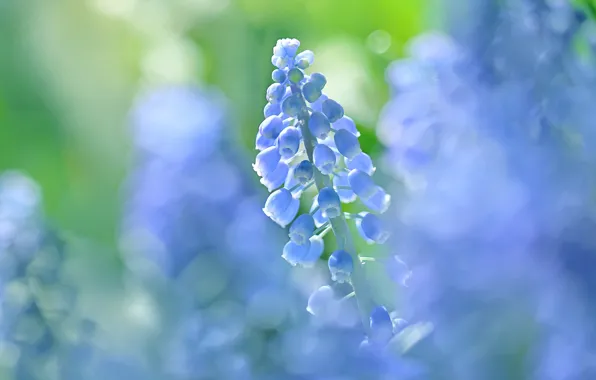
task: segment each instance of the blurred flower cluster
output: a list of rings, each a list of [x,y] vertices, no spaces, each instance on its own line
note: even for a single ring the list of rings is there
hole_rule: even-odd
[[[404,197],[394,215],[398,221],[393,248],[401,252],[414,271],[405,308],[409,317],[431,321],[435,327],[432,337],[435,366],[455,379],[588,379],[596,377],[593,312],[595,245],[590,229],[594,226],[593,126],[594,114],[589,105],[596,101],[593,36],[594,24],[582,11],[565,1],[465,1],[453,12],[453,36],[433,32],[416,38],[409,45],[409,57],[393,63],[386,73],[394,94],[382,113],[378,133],[388,150],[385,163],[405,184]]]
[[[36,183],[21,172],[9,171],[0,175],[0,274],[1,288],[0,325],[0,360],[2,379],[72,379],[81,378],[90,358],[84,347],[93,332],[93,322],[76,317],[73,312],[76,300],[76,290],[63,274],[65,255],[65,242],[46,222],[43,218],[41,192]]]

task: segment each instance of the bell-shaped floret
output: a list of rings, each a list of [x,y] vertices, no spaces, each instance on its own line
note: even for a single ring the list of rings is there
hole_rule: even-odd
[[[281,105],[278,103],[274,104],[270,103],[267,103],[264,108],[263,113],[266,118],[270,116],[277,115],[281,114]]]
[[[314,111],[310,116],[308,124],[309,129],[313,135],[317,138],[322,140],[326,139],[331,129],[331,125],[328,119],[323,113]]]
[[[302,214],[293,222],[290,228],[289,232],[289,236],[292,242],[299,245],[303,245],[307,243],[312,236],[314,232],[315,228],[315,224],[313,218],[310,214]]]
[[[361,152],[355,156],[351,159],[345,157],[344,162],[347,168],[351,170],[357,169],[366,173],[371,176],[376,170],[372,161],[369,155],[363,152]]]
[[[298,211],[299,205],[300,204],[299,199],[295,198],[289,190],[284,188],[281,188],[272,193],[268,198],[263,209],[264,213],[275,222],[282,227],[284,227],[290,223],[295,217]]]
[[[335,122],[333,124],[333,128],[336,130],[346,130],[351,133],[357,137],[359,137],[361,133],[357,130],[356,125],[353,120],[349,117],[345,115],[344,116]]]
[[[344,129],[342,129],[335,132],[334,138],[335,144],[339,152],[344,156],[352,160],[357,155],[362,152],[358,139],[356,136]]]
[[[326,99],[322,104],[322,111],[327,117],[331,123],[336,122],[344,116],[344,112],[343,108],[340,104],[335,101],[331,99]]]
[[[335,191],[335,190],[329,187],[324,187],[326,188],[321,189],[318,195],[317,200],[323,216],[329,218],[334,218],[338,217],[341,213],[341,202],[339,196]]]
[[[276,169],[281,157],[276,146],[272,146],[260,152],[257,156],[253,168],[258,175],[262,177],[266,176],[272,172]]]
[[[255,149],[262,151],[268,148],[273,146],[275,144],[275,140],[264,137],[260,132],[257,132],[257,134],[255,144]]]
[[[324,242],[319,236],[314,236],[309,239],[307,244],[299,245],[290,240],[284,247],[282,257],[292,265],[299,265],[305,267],[312,267],[320,257],[324,249]]]
[[[299,68],[301,69],[305,69],[312,65],[314,61],[314,54],[313,52],[309,50],[305,50],[297,55],[294,61],[295,65]]]
[[[275,69],[272,73],[272,80],[278,83],[284,83],[287,77],[285,71],[284,71],[280,69]]]
[[[325,215],[324,217],[322,211],[319,207],[317,197],[314,197],[312,205],[310,209],[310,212],[313,217],[315,224],[315,225],[318,229],[320,227],[327,222],[328,222],[328,219]],[[313,211],[316,210],[318,211]]]
[[[314,165],[317,167],[322,174],[327,175],[331,174],[334,170],[337,162],[337,157],[331,148],[324,144],[317,144],[314,149],[313,156]]]
[[[327,81],[324,75],[320,73],[312,73],[309,77],[309,83],[311,83],[315,86],[320,90],[322,91],[326,85]]]
[[[271,103],[274,104],[280,102],[284,95],[286,91],[286,87],[279,83],[272,83],[268,88],[266,94],[266,100]]]
[[[368,174],[363,171],[356,169],[349,171],[348,180],[350,185],[352,189],[361,199],[365,200],[373,196],[377,192],[378,188],[372,179]]]
[[[340,172],[336,174],[333,178],[333,183],[334,187],[338,194],[342,203],[349,203],[354,202],[357,198],[356,194],[350,189],[347,173]]]
[[[328,266],[331,274],[332,280],[336,281],[341,283],[349,281],[349,280],[354,268],[353,260],[350,254],[344,250],[337,250],[331,254],[328,260]]]
[[[282,158],[287,159],[292,158],[298,151],[300,146],[301,138],[301,133],[299,129],[295,127],[286,127],[280,134],[277,141],[279,152]]]
[[[322,92],[320,88],[315,84],[311,82],[308,82],[303,85],[302,90],[303,95],[306,100],[310,103],[314,103],[321,98],[322,94]],[[320,111],[320,106],[319,109]]]
[[[284,162],[279,162],[277,168],[273,171],[267,174],[266,176],[262,177],[260,181],[270,192],[279,187],[284,183],[287,177],[289,169],[288,164]]]
[[[337,306],[337,301],[334,290],[328,285],[324,285],[319,288],[313,292],[309,298],[308,302],[307,311],[311,314],[315,316],[319,317],[323,316],[328,313],[329,309],[335,309]]]
[[[385,212],[389,208],[391,201],[391,197],[381,186],[376,186],[376,190],[372,196],[366,199],[361,199],[364,205],[372,211],[381,214]]]
[[[377,345],[385,345],[391,338],[393,334],[393,324],[390,316],[386,308],[382,306],[376,306],[372,311],[370,317],[370,327],[369,340],[372,344]]]
[[[389,236],[389,232],[383,227],[383,224],[379,217],[370,213],[364,212],[360,214],[362,218],[356,220],[356,225],[358,230],[360,234],[368,243],[372,243],[383,244],[387,240]]]
[[[259,126],[259,133],[266,138],[271,139],[275,139],[283,128],[283,120],[278,115],[274,115],[266,118]]]
[[[304,185],[311,181],[314,175],[314,170],[313,166],[311,162],[307,160],[304,160],[298,164],[294,169],[294,177],[300,184]]]
[[[301,111],[305,109],[305,105],[304,102],[299,94],[292,94],[283,100],[282,105],[282,111],[289,116],[294,117],[298,115]]]

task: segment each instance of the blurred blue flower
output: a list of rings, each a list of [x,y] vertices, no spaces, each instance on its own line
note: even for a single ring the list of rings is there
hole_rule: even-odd
[[[18,171],[8,171],[0,174],[0,292],[2,301],[0,305],[0,345],[2,349],[3,367],[3,376],[18,379],[44,379],[41,369],[45,361],[52,357],[60,364],[69,358],[63,353],[74,348],[64,336],[63,324],[76,318],[71,315],[75,302],[75,289],[64,280],[63,271],[65,256],[65,243],[52,228],[47,225],[42,212],[41,190],[33,180]],[[80,378],[85,357],[72,365],[71,372]]]
[[[422,346],[419,353],[438,371],[458,379],[588,379],[594,377],[594,324],[588,320],[594,305],[587,279],[592,276],[593,254],[577,246],[593,246],[588,234],[575,232],[595,218],[592,202],[594,184],[591,115],[588,105],[595,100],[594,69],[584,65],[585,55],[576,48],[587,22],[567,1],[485,1],[477,2],[465,1],[451,9],[454,38],[437,32],[419,36],[409,44],[410,57],[392,64],[386,73],[394,94],[381,115],[378,136],[387,147],[386,166],[407,185],[399,209],[390,213],[396,220],[390,245],[411,266],[412,274],[403,308],[406,319],[430,321],[435,327],[428,340],[435,349]],[[570,234],[575,236],[573,245],[567,245]]]

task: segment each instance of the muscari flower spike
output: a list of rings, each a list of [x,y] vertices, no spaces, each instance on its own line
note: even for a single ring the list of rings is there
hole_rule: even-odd
[[[320,258],[324,248],[322,236],[332,231],[338,243],[337,249],[330,257],[328,263],[332,280],[351,284],[357,299],[364,328],[367,332],[371,331],[369,316],[377,305],[370,299],[361,261],[346,221],[354,220],[362,237],[369,243],[384,243],[388,235],[377,215],[386,211],[390,202],[390,197],[372,178],[375,168],[369,155],[363,152],[358,141],[359,133],[353,120],[348,117],[340,104],[323,93],[327,80],[322,73],[307,74],[304,70],[314,63],[314,54],[310,51],[297,52],[301,42],[295,39],[280,39],[274,47],[271,62],[276,67],[271,76],[274,82],[267,90],[264,111],[265,120],[260,124],[256,138],[256,148],[259,152],[253,168],[271,193],[263,209],[266,215],[282,227],[290,225],[289,234],[290,239],[284,248],[282,257],[292,265],[311,266]],[[306,190],[312,187],[316,190],[309,213],[298,216],[299,203]],[[354,202],[358,198],[369,211],[358,215],[343,212],[342,203]],[[283,175],[287,176],[284,181],[280,180]]]

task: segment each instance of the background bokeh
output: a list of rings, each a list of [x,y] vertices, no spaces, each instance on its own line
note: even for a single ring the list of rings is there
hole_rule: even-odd
[[[491,379],[592,380],[596,376],[594,306],[596,256],[594,192],[593,105],[596,98],[596,3],[592,0],[372,0],[29,0],[0,0],[0,380],[209,379]],[[385,214],[394,237],[385,246],[370,246],[358,239],[358,250],[378,259],[365,265],[375,303],[388,307],[399,330],[401,356],[365,355],[357,349],[364,336],[350,297],[325,318],[312,318],[306,310],[309,295],[330,281],[325,259],[311,268],[293,268],[280,257],[288,234],[261,213],[267,194],[251,166],[255,158],[255,134],[263,118],[266,88],[271,84],[271,52],[278,38],[294,37],[315,54],[314,70],[327,75],[326,94],[340,102],[359,127],[361,147],[379,166],[374,178],[393,194],[393,207]],[[324,259],[335,247],[330,233],[326,238]],[[334,285],[334,296],[346,296],[352,289]]]
[[[378,146],[372,131],[379,111],[389,96],[383,73],[389,62],[399,56],[407,40],[428,25],[430,13],[425,2],[399,1],[377,1],[370,3],[355,1],[232,1],[226,0],[172,1],[99,0],[91,1],[26,2],[2,1],[2,43],[1,69],[0,169],[16,168],[26,170],[42,187],[47,215],[62,227],[113,248],[120,214],[120,186],[130,165],[131,137],[127,127],[129,110],[137,93],[144,88],[166,83],[198,83],[218,86],[231,103],[230,115],[235,121],[228,133],[238,140],[237,148],[253,154],[254,132],[262,118],[263,94],[270,82],[271,65],[268,58],[277,39],[284,36],[297,38],[310,49],[317,52],[317,69],[329,76],[329,93],[339,99],[362,128],[364,147],[374,152]]]

